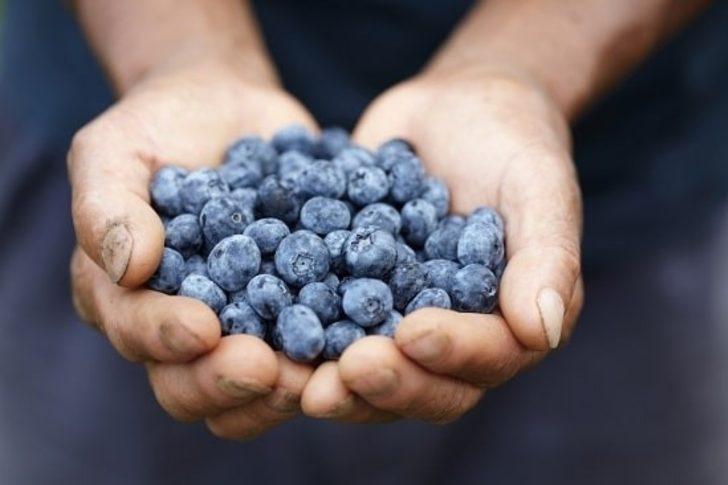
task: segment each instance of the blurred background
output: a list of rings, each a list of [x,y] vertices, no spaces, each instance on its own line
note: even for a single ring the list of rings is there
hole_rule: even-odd
[[[141,367],[124,362],[98,334],[79,323],[71,307],[67,266],[73,245],[64,157],[72,134],[114,100],[69,11],[59,2],[44,0],[0,1],[0,309],[0,484],[88,483],[111,484],[242,481],[339,483],[344,475],[352,483],[682,483],[719,484],[728,483],[728,125],[728,2],[719,2],[666,45],[575,125],[576,158],[585,195],[585,273],[587,300],[580,326],[570,344],[533,370],[492,393],[473,411],[453,425],[440,428],[412,422],[381,426],[347,426],[300,419],[250,443],[227,443],[211,437],[202,426],[173,423],[157,406]],[[448,2],[447,15],[430,12],[408,15],[418,2],[405,2],[392,11],[379,2],[310,2],[272,1],[256,3],[266,39],[288,88],[310,107],[321,123],[350,127],[373,94],[419,68],[471,2]],[[350,11],[356,11],[363,32],[370,32],[373,56],[344,42],[359,23],[329,22],[324,30],[316,23]],[[338,73],[335,67],[351,56],[361,61],[357,83]],[[322,54],[296,63],[296,47],[313,43],[322,47]],[[314,89],[308,72],[332,72],[324,89]]]

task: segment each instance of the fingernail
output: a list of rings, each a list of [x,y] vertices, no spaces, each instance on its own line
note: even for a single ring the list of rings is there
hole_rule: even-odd
[[[246,399],[260,396],[268,393],[272,390],[268,387],[260,384],[243,381],[234,380],[224,377],[219,377],[216,382],[219,389],[230,396],[239,399]]]
[[[165,322],[159,325],[159,337],[161,342],[169,351],[178,356],[188,356],[193,357],[202,347],[201,339],[188,328],[182,324]]]
[[[284,388],[276,388],[265,400],[266,404],[275,411],[282,413],[291,413],[300,410],[300,397],[297,395]]]
[[[370,396],[375,396],[389,394],[395,390],[398,385],[399,380],[397,374],[391,369],[378,369],[368,373],[357,379],[353,385],[358,393]]]
[[[131,234],[123,224],[118,223],[111,226],[107,231],[102,242],[101,256],[104,267],[109,277],[113,283],[118,283],[125,274],[132,253],[133,241]]]
[[[560,342],[565,311],[564,303],[559,294],[554,290],[550,288],[544,288],[538,293],[537,301],[542,323],[550,348],[555,349]]]
[[[412,358],[421,362],[432,362],[440,359],[445,352],[449,342],[447,336],[441,332],[429,330],[409,341],[402,346],[405,353]]]

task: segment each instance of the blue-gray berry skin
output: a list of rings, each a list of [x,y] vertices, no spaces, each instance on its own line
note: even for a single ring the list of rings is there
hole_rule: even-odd
[[[180,253],[170,248],[164,248],[160,263],[154,275],[148,280],[147,284],[151,289],[169,294],[175,293],[179,288],[182,281],[186,275],[186,268],[184,259]]]
[[[398,211],[390,205],[385,203],[374,203],[363,208],[357,213],[352,222],[352,228],[355,229],[362,227],[375,227],[395,235],[399,234],[401,227],[401,217]]]
[[[261,265],[259,270],[259,274],[268,274],[273,276],[280,277],[275,266],[275,262],[272,260],[261,260]]]
[[[343,297],[343,296],[353,282],[357,280],[357,278],[350,276],[344,276],[340,281],[337,291],[338,294]]]
[[[255,208],[257,201],[257,190],[253,188],[240,188],[231,191],[229,195],[232,198],[236,200],[246,207],[253,209]]]
[[[243,205],[237,200],[228,196],[223,196],[212,199],[205,204],[200,213],[199,217],[199,221],[203,236],[205,248],[209,251],[219,242],[225,238],[237,234],[242,234],[244,230],[254,219],[254,215],[252,209]]]
[[[356,205],[363,206],[375,203],[385,198],[389,191],[390,183],[386,174],[381,168],[374,166],[362,166],[349,173],[348,178],[348,187],[347,192],[350,201]]]
[[[427,261],[427,256],[424,250],[417,250],[415,253],[415,257],[417,262],[423,263]]]
[[[258,190],[257,211],[264,217],[277,218],[288,224],[294,224],[298,219],[300,208],[300,203],[294,191],[290,188],[283,185],[278,177],[274,176],[269,176],[263,180]]]
[[[403,207],[401,213],[402,226],[401,233],[408,244],[417,248],[423,247],[428,237],[437,227],[437,215],[434,206],[430,203],[422,199],[415,199],[406,203]]]
[[[457,260],[457,245],[462,231],[462,227],[456,224],[451,224],[438,228],[430,234],[425,242],[424,248],[428,259],[438,259]]]
[[[261,254],[253,239],[244,235],[234,235],[221,240],[212,250],[208,257],[208,273],[211,280],[227,291],[237,291],[244,288],[253,277],[258,274],[261,262]]]
[[[247,303],[248,301],[247,295],[247,291],[244,289],[235,292],[231,292],[229,295],[229,299],[230,303],[235,303],[242,302]]]
[[[345,230],[337,230],[329,233],[325,236],[324,241],[329,251],[330,257],[330,265],[332,270],[338,273],[344,273],[346,270],[343,252],[344,245],[346,241],[351,234],[351,231]]]
[[[305,198],[320,196],[337,199],[341,197],[346,191],[346,176],[341,170],[328,161],[322,160],[317,160],[303,170],[297,182],[298,192]]]
[[[286,284],[280,279],[274,276],[266,274],[260,274],[251,279],[246,288],[247,299],[249,304],[256,312],[261,317],[267,320],[274,320],[284,308],[293,304],[293,298]]]
[[[342,307],[345,314],[354,322],[363,327],[370,327],[378,324],[384,321],[393,308],[393,299],[391,291],[385,283],[378,279],[364,278],[360,278],[352,281],[347,287],[342,299]]]
[[[230,335],[245,334],[257,336],[262,339],[265,337],[266,329],[263,322],[250,305],[244,302],[237,302],[229,304],[222,309],[219,315],[223,335]]]
[[[334,231],[348,229],[351,220],[351,216],[348,207],[340,200],[324,197],[317,196],[310,199],[303,205],[300,215],[301,226],[320,235],[326,235]]]
[[[159,213],[171,217],[178,215],[184,212],[184,206],[181,191],[182,182],[189,173],[187,170],[180,167],[168,166],[164,166],[157,171],[152,180],[150,187],[151,198],[153,205]]]
[[[362,147],[352,147],[344,149],[336,157],[332,159],[332,164],[341,170],[347,175],[359,168],[363,166],[370,166],[375,164],[375,156],[368,150]]]
[[[316,314],[324,326],[333,322],[339,319],[340,315],[341,298],[336,291],[323,282],[313,282],[304,286],[300,291],[298,295],[298,302],[312,309]]]
[[[397,248],[397,256],[396,265],[399,265],[407,263],[416,262],[416,255],[415,251],[404,242],[399,241],[398,240],[396,244]]]
[[[295,124],[283,128],[273,135],[272,144],[279,153],[283,153],[292,150],[296,150],[307,155],[311,155],[315,152],[316,146],[316,142],[315,138],[307,128],[299,124]]]
[[[492,271],[485,266],[478,264],[471,264],[464,267],[455,273],[450,292],[453,308],[458,311],[476,313],[490,313],[495,306],[497,299],[498,281]]]
[[[229,193],[229,188],[220,177],[217,171],[207,168],[191,172],[182,180],[180,188],[184,211],[193,214],[199,214],[206,203],[213,198],[222,196]]]
[[[415,154],[414,148],[407,140],[400,138],[393,138],[381,144],[376,153],[381,157],[385,157],[393,155],[411,155]]]
[[[322,131],[316,143],[315,155],[319,158],[324,159],[332,159],[338,155],[350,145],[350,140],[348,132],[344,129],[339,127],[329,127]]]
[[[445,290],[438,288],[428,288],[419,292],[408,304],[405,310],[405,314],[409,314],[419,309],[429,307],[435,307],[445,309],[451,309],[452,305],[450,297]]]
[[[222,180],[232,189],[246,188],[250,188],[258,186],[263,177],[261,169],[253,164],[225,164],[220,167],[218,171]]]
[[[325,346],[323,352],[323,357],[328,360],[338,360],[345,350],[357,340],[366,336],[364,329],[360,326],[348,320],[342,320],[332,324],[325,329]]]
[[[325,345],[324,328],[313,310],[303,305],[296,304],[283,309],[277,319],[274,338],[288,357],[297,362],[310,362],[316,359],[322,351]]]
[[[165,228],[165,246],[169,247],[176,250],[185,257],[188,258],[195,253],[201,248],[203,241],[202,231],[197,216],[192,214],[181,214],[168,222]]]
[[[344,245],[344,259],[346,267],[350,274],[356,277],[384,278],[393,269],[397,259],[397,253],[396,242],[390,233],[368,226],[354,229]]]
[[[424,182],[422,192],[420,195],[421,198],[431,203],[435,207],[438,219],[446,216],[449,210],[450,202],[450,192],[448,187],[441,179],[434,177],[427,177]]]
[[[451,214],[444,217],[438,222],[438,229],[446,228],[457,227],[461,229],[465,227],[466,221],[464,217],[455,214]]]
[[[313,160],[310,156],[294,150],[295,151],[289,151],[281,154],[278,161],[278,171],[277,173],[283,185],[292,189],[296,188],[301,175],[305,169],[313,163]]]
[[[282,279],[289,284],[299,288],[311,282],[321,280],[329,273],[330,261],[330,256],[328,248],[322,239],[312,232],[307,230],[300,230],[292,233],[281,242],[275,254],[275,260],[276,268]]]
[[[280,243],[284,238],[291,233],[287,225],[279,219],[271,218],[262,218],[250,223],[245,229],[243,234],[252,238],[255,242],[263,255],[267,255],[274,254]]]
[[[338,293],[338,288],[340,284],[340,279],[335,273],[331,272],[324,278],[322,282]]]
[[[486,206],[482,206],[475,209],[467,218],[467,223],[470,224],[478,222],[481,223],[494,225],[499,228],[501,234],[504,230],[504,221],[497,211],[491,207]]]
[[[422,191],[425,175],[424,169],[420,161],[415,156],[399,158],[391,168],[389,175],[391,187],[390,192],[391,197],[397,202],[401,204],[418,197]]]
[[[507,262],[505,257],[501,259],[501,260],[492,271],[498,280],[499,281],[500,281],[503,275],[506,265]]]
[[[191,274],[199,274],[208,277],[207,268],[207,263],[205,258],[198,254],[190,256],[185,262],[185,276]]]
[[[477,223],[469,224],[464,228],[458,241],[457,252],[458,259],[463,265],[474,264],[482,264],[491,269],[495,269],[504,257],[504,243],[502,238],[502,234],[497,227],[491,224]]]
[[[451,290],[453,279],[455,274],[461,267],[457,262],[443,259],[433,259],[423,263],[426,272],[428,276],[430,287],[442,289],[449,292]]]
[[[419,292],[428,287],[429,283],[429,278],[423,264],[418,262],[413,262],[396,266],[389,277],[388,284],[392,292],[394,308],[401,311],[404,310],[407,305]]]
[[[258,136],[246,136],[239,140],[228,149],[224,159],[224,164],[238,164],[258,166],[263,175],[267,175],[274,174],[277,170],[277,152],[271,145]]]
[[[227,297],[224,291],[216,284],[207,277],[197,274],[190,274],[182,282],[179,290],[178,295],[193,298],[201,301],[211,308],[215,313],[219,313],[223,307],[227,304]]]
[[[394,338],[398,326],[403,317],[399,312],[392,310],[383,322],[373,327],[367,328],[367,334],[372,335],[379,335]]]

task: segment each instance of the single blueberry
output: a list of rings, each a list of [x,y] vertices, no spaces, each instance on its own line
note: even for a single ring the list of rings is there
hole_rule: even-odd
[[[310,155],[313,154],[316,148],[316,141],[314,137],[305,126],[299,124],[295,124],[283,128],[273,135],[272,143],[276,150],[280,153],[292,150],[296,150],[302,153]]]
[[[237,234],[242,234],[244,230],[254,219],[254,217],[252,209],[243,205],[237,200],[228,196],[222,196],[210,200],[205,204],[200,213],[199,217],[199,221],[204,240],[205,249],[209,251],[219,242],[225,238]]]
[[[352,281],[347,287],[342,299],[342,307],[345,314],[354,322],[364,327],[370,327],[378,324],[384,321],[393,308],[393,297],[390,289],[385,283],[377,279],[365,278],[360,278]]]
[[[194,254],[201,248],[203,241],[202,231],[196,215],[190,214],[181,214],[168,222],[165,229],[165,245],[180,252],[183,256],[188,258]]]
[[[338,293],[338,288],[340,283],[340,279],[339,278],[335,273],[331,272],[324,278],[322,282]]]
[[[208,277],[207,268],[207,262],[203,256],[196,254],[191,256],[186,260],[185,265],[185,275],[194,274],[199,274]]]
[[[444,228],[457,227],[461,229],[465,227],[467,221],[462,216],[454,214],[444,216],[438,223],[438,228],[440,229]]]
[[[263,218],[253,222],[246,227],[243,234],[252,238],[255,242],[263,255],[274,254],[280,243],[284,238],[290,234],[290,230],[286,224],[280,220],[273,218]]]
[[[225,156],[223,164],[236,164],[251,165],[255,168],[257,162],[258,171],[265,175],[275,174],[277,167],[277,152],[271,145],[258,136],[247,136],[240,139],[229,148]]]
[[[203,207],[210,199],[228,194],[230,189],[221,178],[217,172],[212,169],[206,168],[191,172],[182,180],[180,189],[184,210],[189,213],[199,214]]]
[[[485,266],[478,264],[471,264],[464,267],[455,273],[450,292],[454,309],[464,312],[486,313],[490,313],[495,306],[497,300],[498,282],[492,271]]]
[[[277,173],[283,185],[293,190],[297,188],[298,181],[305,168],[309,166],[313,163],[313,159],[309,156],[295,150],[286,152],[280,155],[279,160]]]
[[[371,152],[364,148],[360,147],[351,147],[343,150],[334,158],[332,160],[332,164],[341,170],[344,174],[348,175],[360,167],[365,166],[370,166],[375,164],[375,157]]]
[[[245,334],[257,336],[262,339],[265,337],[266,329],[264,324],[250,305],[244,302],[237,302],[229,304],[222,309],[219,315],[223,335],[230,335]]]
[[[502,218],[494,208],[483,206],[475,209],[467,218],[467,223],[470,224],[478,222],[481,223],[494,225],[499,228],[501,234],[504,230],[504,222]]]
[[[300,291],[298,295],[298,302],[312,309],[321,321],[324,326],[338,320],[340,315],[341,298],[336,291],[323,282],[313,282],[304,286]]]
[[[366,336],[364,329],[358,325],[348,320],[343,320],[332,324],[325,329],[325,346],[323,350],[323,357],[328,360],[338,360],[345,350],[357,340]]]
[[[303,197],[308,198],[316,196],[322,196],[337,199],[341,197],[346,190],[346,177],[344,173],[330,162],[323,160],[317,160],[303,170],[298,181],[297,185],[299,192]]]
[[[262,179],[263,176],[261,170],[252,165],[234,164],[225,164],[220,167],[218,171],[222,180],[232,189],[248,188],[257,187]]]
[[[172,294],[178,290],[182,281],[186,275],[186,270],[184,258],[178,251],[168,248],[164,248],[160,263],[156,271],[148,281],[147,284],[151,289],[169,294]]]
[[[377,153],[379,156],[400,155],[404,154],[407,155],[411,155],[415,154],[415,150],[411,143],[404,139],[400,138],[393,138],[386,141],[379,146]]]
[[[257,201],[257,190],[253,188],[239,188],[230,192],[230,197],[236,200],[246,207],[253,209],[255,208]]]
[[[346,271],[343,250],[345,242],[351,234],[351,231],[345,230],[337,230],[329,233],[325,236],[324,241],[329,251],[330,257],[330,265],[332,270],[338,273],[342,273]]]
[[[390,205],[383,203],[374,203],[363,208],[357,213],[352,222],[352,228],[355,229],[362,227],[372,227],[389,232],[393,235],[399,234],[401,227],[401,217],[398,211]]]
[[[431,203],[435,207],[436,211],[437,217],[441,218],[447,215],[450,204],[450,193],[448,187],[441,179],[434,177],[427,177],[424,182],[422,192],[419,197]]]
[[[258,314],[264,319],[271,320],[276,318],[282,309],[293,304],[293,298],[286,284],[280,279],[274,276],[266,274],[261,274],[252,278],[247,285],[246,290],[248,302]]]
[[[423,263],[426,272],[428,276],[430,287],[436,288],[440,288],[446,291],[450,292],[455,273],[460,269],[460,265],[456,262],[443,259],[433,259]]]
[[[379,335],[394,338],[398,326],[403,317],[399,312],[392,310],[383,322],[373,327],[367,328],[367,333],[370,335]]]
[[[275,254],[275,262],[277,271],[287,283],[300,288],[310,282],[322,280],[329,271],[330,263],[330,257],[329,250],[323,240],[311,231],[299,230],[284,238],[280,244]]]
[[[395,309],[402,311],[415,296],[429,285],[429,280],[426,269],[422,263],[415,262],[413,263],[406,263],[395,267],[388,280],[388,284],[393,296],[393,304]]]
[[[457,251],[458,241],[461,235],[462,227],[456,224],[451,224],[438,228],[430,234],[425,242],[424,248],[427,255],[428,259],[438,259],[457,260]]]
[[[261,254],[253,239],[244,235],[234,235],[221,240],[212,250],[208,257],[208,272],[210,279],[227,291],[237,291],[245,287],[252,278],[258,273],[261,262]]]
[[[496,268],[504,257],[504,243],[502,238],[502,234],[496,225],[475,222],[477,223],[468,224],[463,230],[457,244],[457,253],[458,259],[463,265],[474,264],[482,264],[491,269]]]
[[[350,140],[348,132],[344,129],[339,127],[330,127],[323,130],[317,141],[315,152],[316,156],[323,159],[332,159],[338,155],[350,145]]]
[[[421,291],[410,301],[405,310],[405,314],[411,313],[419,309],[427,307],[434,307],[446,309],[450,309],[452,305],[450,297],[445,290],[438,288],[428,288]]]
[[[180,167],[168,166],[164,166],[157,171],[152,180],[150,187],[151,198],[153,205],[159,213],[172,217],[184,212],[184,206],[181,191],[182,182],[189,173],[189,171]]]
[[[320,235],[326,235],[333,231],[348,229],[351,220],[351,216],[349,210],[345,204],[340,200],[317,196],[310,199],[303,205],[300,215],[301,226]]]
[[[419,160],[413,156],[399,158],[391,168],[389,175],[391,185],[390,196],[397,202],[402,204],[419,196],[421,192],[425,176],[424,168]]]
[[[303,305],[296,304],[284,308],[278,316],[275,331],[281,348],[288,357],[297,362],[309,362],[317,358],[325,346],[324,328],[315,313],[309,308]]]
[[[384,278],[392,269],[396,263],[397,255],[396,241],[390,233],[371,227],[361,227],[354,230],[344,244],[344,259],[346,267],[351,275],[358,277]]]
[[[415,199],[406,203],[403,207],[401,213],[402,226],[401,230],[401,234],[410,245],[419,248],[423,247],[428,237],[437,227],[437,217],[436,210],[432,204],[422,199]]]
[[[206,277],[198,274],[189,274],[182,282],[179,290],[178,295],[193,298],[201,301],[210,307],[215,313],[219,313],[223,307],[227,304],[227,298],[225,292],[217,285],[212,281]]]
[[[258,192],[257,211],[264,217],[277,218],[288,224],[294,224],[298,219],[300,208],[300,203],[293,190],[282,185],[279,178],[275,176],[269,176],[264,179],[259,188]]]
[[[362,166],[349,173],[348,178],[348,187],[347,192],[350,201],[359,206],[363,206],[377,202],[385,198],[389,191],[390,184],[387,175],[381,168],[374,166]]]

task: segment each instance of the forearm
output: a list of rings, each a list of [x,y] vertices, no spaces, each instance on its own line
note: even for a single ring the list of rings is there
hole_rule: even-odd
[[[708,4],[708,0],[488,0],[477,5],[429,66],[427,72],[444,73],[460,68],[501,72],[520,76],[524,75],[537,82],[547,91],[566,115],[572,118],[643,59],[660,40],[685,23]]]
[[[265,83],[277,83],[276,74],[267,54],[248,0],[76,0],[75,5],[78,17],[93,48],[117,90],[124,92],[152,69],[162,69],[189,62],[202,62],[230,65],[237,74],[252,82]]]

